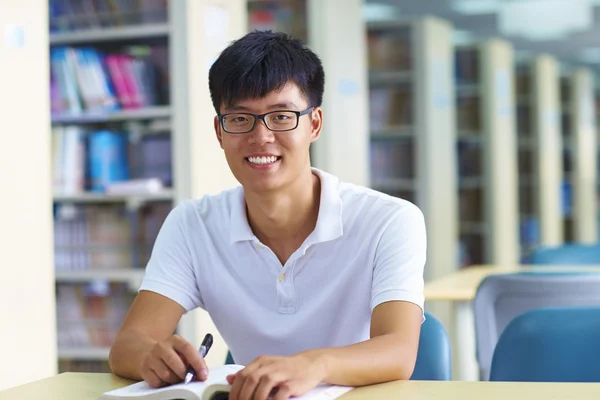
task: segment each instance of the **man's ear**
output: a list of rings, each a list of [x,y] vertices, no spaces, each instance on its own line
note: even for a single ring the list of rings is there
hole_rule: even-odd
[[[320,107],[316,107],[311,114],[311,143],[315,142],[320,136],[323,124],[323,112]]]
[[[222,134],[221,127],[220,125],[218,116],[215,116],[214,119],[214,128],[218,142],[219,142],[221,148],[223,149]]]

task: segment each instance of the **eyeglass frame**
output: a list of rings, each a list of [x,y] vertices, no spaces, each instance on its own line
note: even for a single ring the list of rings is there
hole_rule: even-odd
[[[312,112],[315,107],[310,107],[302,111],[286,110],[276,110],[261,114],[256,114],[245,112],[235,112],[223,114],[216,114],[222,129],[226,132],[230,134],[243,134],[251,132],[255,127],[258,120],[262,120],[265,127],[269,130],[273,132],[285,132],[294,130],[298,127],[300,118],[301,116],[306,115]],[[296,114],[296,124],[293,128],[281,130],[274,130],[269,128],[264,118],[270,114],[277,113],[280,112],[290,112]],[[253,125],[249,130],[241,132],[231,132],[227,130],[224,125],[224,118],[230,115],[250,115],[254,117]]]

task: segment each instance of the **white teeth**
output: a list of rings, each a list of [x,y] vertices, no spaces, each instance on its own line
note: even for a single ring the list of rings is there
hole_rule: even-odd
[[[263,165],[273,163],[277,161],[277,157],[273,156],[268,156],[270,157],[261,156],[263,157],[248,157],[247,160],[254,164]]]

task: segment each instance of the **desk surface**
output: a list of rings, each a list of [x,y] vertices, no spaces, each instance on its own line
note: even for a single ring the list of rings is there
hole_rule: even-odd
[[[596,266],[538,266],[516,265],[501,266],[479,265],[464,268],[456,272],[432,281],[425,284],[424,292],[426,301],[436,301],[440,300],[449,301],[470,301],[474,299],[476,291],[481,281],[486,277],[493,274],[508,273],[519,271],[533,270],[540,271],[544,270],[549,271],[591,271],[600,272],[600,265]]]
[[[447,400],[469,400],[494,399],[529,400],[533,398],[554,399],[573,399],[583,400],[600,398],[600,383],[524,383],[502,382],[473,382],[455,381],[439,382],[417,381],[400,381],[354,389],[341,397],[342,400],[391,399],[407,399],[414,400],[440,398]],[[0,392],[0,400],[17,399],[72,400],[94,400],[104,392],[127,385],[131,382],[108,374],[78,373],[65,373],[56,376]]]

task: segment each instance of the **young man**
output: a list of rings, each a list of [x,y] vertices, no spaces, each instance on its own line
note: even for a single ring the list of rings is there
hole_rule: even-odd
[[[399,379],[409,379],[414,368],[423,313],[423,271],[426,249],[425,223],[421,211],[409,202],[341,181],[334,176],[311,167],[308,148],[321,134],[323,111],[320,107],[324,88],[324,72],[319,58],[298,41],[272,32],[253,32],[241,38],[225,49],[209,71],[209,86],[217,116],[214,121],[215,132],[230,167],[241,187],[180,204],[172,211],[160,230],[140,291],[112,347],[109,363],[116,375],[145,380],[154,387],[181,381],[189,364],[203,381],[208,372],[195,347],[173,333],[183,313],[198,307],[207,310],[230,349],[236,362],[246,368],[228,378],[233,387],[230,398],[264,400],[275,389],[275,400],[304,393],[321,382],[357,386]]]

